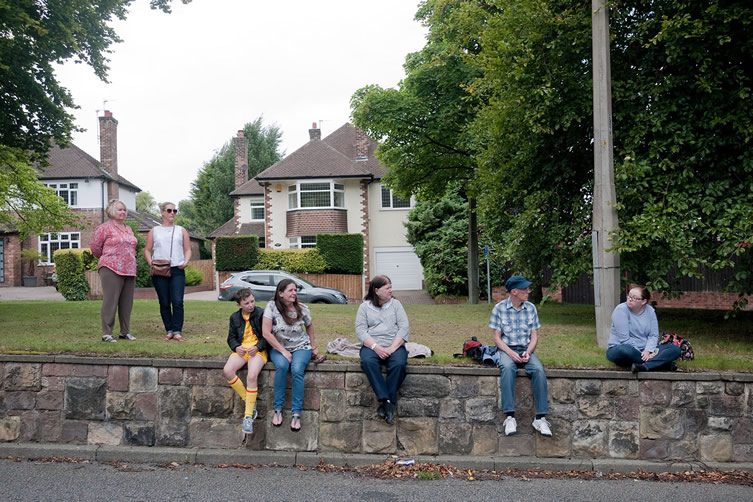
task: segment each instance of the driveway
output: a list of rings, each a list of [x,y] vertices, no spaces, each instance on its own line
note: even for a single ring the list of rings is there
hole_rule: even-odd
[[[46,286],[44,287],[0,287],[0,301],[13,300],[64,300],[63,296],[52,286]]]

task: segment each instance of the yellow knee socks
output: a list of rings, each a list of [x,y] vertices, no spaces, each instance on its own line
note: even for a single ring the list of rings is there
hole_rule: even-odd
[[[246,394],[246,398],[245,416],[252,416],[257,398],[257,387],[252,389],[246,389],[247,393]]]
[[[237,394],[244,400],[246,399],[246,388],[244,384],[240,380],[237,375],[233,380],[229,381],[228,383]]]

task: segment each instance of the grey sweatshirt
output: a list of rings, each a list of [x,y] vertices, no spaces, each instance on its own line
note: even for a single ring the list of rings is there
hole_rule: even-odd
[[[369,336],[380,346],[386,347],[392,344],[395,337],[400,337],[407,341],[409,334],[409,322],[405,311],[401,303],[393,298],[380,308],[375,306],[369,301],[365,301],[359,306],[355,323],[356,334],[362,345]]]

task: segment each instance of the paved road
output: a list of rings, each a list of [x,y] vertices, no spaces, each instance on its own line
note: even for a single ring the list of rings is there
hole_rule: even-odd
[[[328,473],[279,467],[239,468],[223,468],[189,465],[170,468],[139,464],[110,465],[86,462],[77,463],[0,460],[0,499],[16,501],[110,501],[253,500],[346,502],[357,501],[498,501],[642,501],[751,501],[753,492],[750,487],[696,483],[666,483],[642,481],[592,481],[560,479],[521,479],[507,478],[500,481],[469,481],[454,480],[426,481],[393,479],[381,480],[350,473]]]

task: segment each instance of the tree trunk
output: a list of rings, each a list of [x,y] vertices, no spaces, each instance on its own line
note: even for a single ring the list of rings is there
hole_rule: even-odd
[[[468,251],[467,268],[468,290],[468,304],[479,304],[479,257],[478,234],[476,203],[475,197],[468,197],[469,218],[468,219]]]

